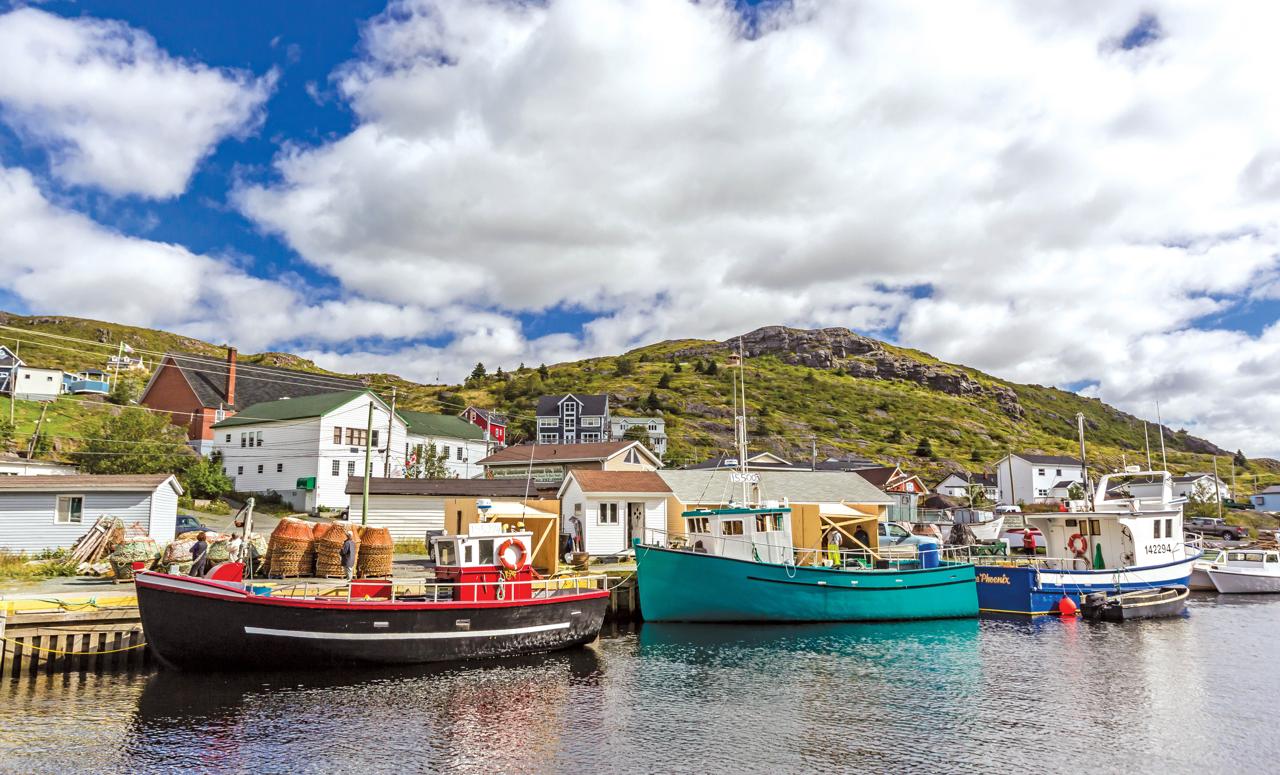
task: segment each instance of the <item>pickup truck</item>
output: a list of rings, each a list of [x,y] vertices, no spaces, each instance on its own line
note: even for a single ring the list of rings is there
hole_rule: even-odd
[[[176,519],[175,531],[175,535],[179,535],[186,532],[197,531],[203,531],[212,532],[212,529],[200,523],[197,518],[191,515],[179,514]]]
[[[1184,532],[1197,534],[1205,536],[1212,536],[1231,541],[1247,538],[1249,534],[1247,528],[1228,524],[1221,518],[1191,517],[1184,520]]]

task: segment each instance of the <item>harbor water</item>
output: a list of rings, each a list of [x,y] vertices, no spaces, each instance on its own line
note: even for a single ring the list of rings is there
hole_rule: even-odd
[[[394,669],[331,669],[285,673],[58,675],[10,682],[0,687],[0,772],[133,772],[218,771],[271,773],[432,771],[495,772],[1276,772],[1280,767],[1280,736],[1275,734],[1280,682],[1280,597],[1196,595],[1186,617],[1117,625],[1078,621],[961,620],[909,623],[772,626],[649,624],[608,635],[586,649],[498,663]]]

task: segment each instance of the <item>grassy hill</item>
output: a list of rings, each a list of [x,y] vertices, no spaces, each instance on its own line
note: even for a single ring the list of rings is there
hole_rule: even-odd
[[[1011,383],[960,365],[947,364],[927,354],[871,340],[837,328],[815,332],[770,328],[749,334],[744,370],[753,449],[767,449],[799,461],[850,453],[884,462],[897,462],[931,480],[950,470],[987,470],[1008,451],[1077,454],[1075,414],[1085,414],[1091,460],[1106,466],[1145,462],[1143,421],[1098,401],[1054,388]],[[460,386],[422,385],[391,374],[358,375],[384,396],[394,388],[401,408],[456,413],[469,404],[498,408],[512,416],[513,438],[530,438],[534,431],[534,407],[539,394],[571,392],[609,393],[615,414],[635,416],[662,413],[668,426],[670,466],[691,463],[732,448],[732,347],[726,343],[703,340],[674,340],[639,348],[624,354],[489,375]],[[28,364],[73,370],[103,366],[122,340],[152,361],[151,353],[175,350],[222,356],[224,347],[166,332],[69,317],[0,315],[0,343],[17,348]],[[1229,480],[1231,462],[1227,451],[1178,429],[1164,429],[1170,467],[1177,472],[1212,469],[1212,454],[1219,454],[1220,473]],[[74,446],[78,431],[107,408],[94,402],[62,400],[54,406],[52,433],[61,452]],[[284,353],[241,354],[242,363],[267,363],[327,374],[312,362]],[[1262,486],[1280,481],[1280,462],[1259,459],[1237,475],[1258,476]],[[30,432],[38,406],[18,402],[18,436]],[[1154,461],[1159,462],[1158,431],[1153,423],[1149,429]],[[933,454],[916,455],[926,438]],[[716,373],[703,373],[712,362]]]

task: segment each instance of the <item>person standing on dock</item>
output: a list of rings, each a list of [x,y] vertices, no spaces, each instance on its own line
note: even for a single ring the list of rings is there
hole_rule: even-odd
[[[345,533],[345,539],[341,547],[339,554],[344,570],[345,576],[348,582],[352,581],[354,577],[354,571],[356,556],[356,550],[351,531],[348,529]]]
[[[191,552],[193,560],[189,575],[199,577],[203,577],[209,569],[207,533],[201,532],[192,547]]]

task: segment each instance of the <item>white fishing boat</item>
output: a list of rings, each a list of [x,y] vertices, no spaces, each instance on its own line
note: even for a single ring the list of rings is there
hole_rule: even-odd
[[[1259,549],[1227,550],[1225,563],[1215,563],[1205,570],[1219,593],[1230,594],[1280,593],[1280,551]]]
[[[1216,588],[1208,573],[1209,569],[1217,565],[1226,563],[1226,550],[1218,550],[1213,557],[1203,557],[1193,565],[1188,585],[1192,591],[1216,591]]]

